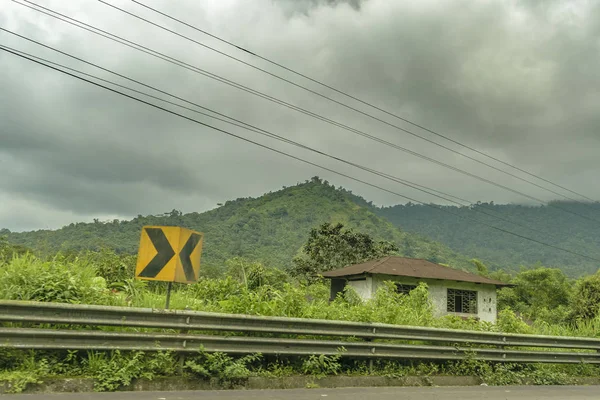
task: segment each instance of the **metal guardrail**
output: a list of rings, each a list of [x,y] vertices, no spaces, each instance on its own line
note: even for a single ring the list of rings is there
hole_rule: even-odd
[[[0,347],[36,349],[127,350],[170,350],[180,352],[196,352],[201,346],[207,351],[220,351],[228,353],[257,353],[286,355],[337,354],[340,347],[345,347],[344,355],[351,357],[447,360],[461,359],[467,356],[490,361],[569,363],[600,363],[600,339],[510,334],[402,326],[382,324],[291,318],[266,317],[199,312],[49,303],[0,301],[0,322],[96,327],[102,326],[170,329],[187,333],[145,333],[111,332],[95,330],[46,330],[35,328],[0,328]],[[294,336],[321,336],[331,338],[353,337],[371,340],[370,342],[269,338],[217,335],[190,335],[190,331],[212,331]],[[506,347],[531,347],[584,350],[585,352],[562,352],[510,350]],[[387,339],[446,344],[441,346],[379,343],[372,340]],[[464,345],[494,346],[500,348],[473,348]]]
[[[208,352],[222,352],[230,354],[239,354],[260,353],[270,355],[282,355],[297,356],[317,354],[333,355],[340,354],[344,356],[360,358],[449,360],[460,360],[468,356],[476,359],[503,362],[562,363],[587,363],[600,364],[600,353],[560,352],[530,351],[461,348],[449,346],[428,346],[402,345],[368,342],[353,342],[318,340],[307,340],[272,338],[262,338],[231,336],[148,333],[125,333],[117,332],[28,329],[14,328],[0,328],[0,347],[51,350],[59,349],[70,350],[111,350],[170,351],[186,353],[194,353],[201,349]]]

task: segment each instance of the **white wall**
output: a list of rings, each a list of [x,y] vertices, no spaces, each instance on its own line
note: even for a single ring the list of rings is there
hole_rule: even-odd
[[[362,299],[366,300],[370,299],[375,292],[373,288],[373,279],[370,275],[363,280],[359,280],[347,281],[347,285],[355,289]]]
[[[371,278],[372,284],[356,285],[351,285],[357,289],[363,299],[369,299],[383,283],[385,281],[392,281],[410,285],[415,285],[422,281],[428,285],[430,298],[432,302],[434,310],[434,315],[438,317],[451,314],[467,317],[477,316],[480,320],[495,323],[496,321],[496,287],[492,285],[477,284],[473,283],[436,280],[421,280],[414,278],[385,275],[376,275]],[[447,312],[447,288],[477,291],[478,314],[456,313],[451,313]],[[359,282],[348,282],[348,284],[355,283]],[[367,293],[370,286],[371,291]]]

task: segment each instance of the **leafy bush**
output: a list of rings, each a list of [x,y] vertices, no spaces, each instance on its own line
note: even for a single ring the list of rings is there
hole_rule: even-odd
[[[509,308],[506,308],[498,313],[497,325],[498,329],[502,332],[511,333],[518,333],[523,334],[532,333],[532,328],[528,325]]]
[[[574,383],[573,377],[562,371],[558,370],[552,365],[511,364],[500,363],[490,367],[486,374],[480,376],[485,382],[491,385],[567,385]]]
[[[143,377],[151,379],[154,375],[145,368],[144,361],[144,352],[137,352],[129,354],[123,354],[118,350],[116,350],[109,355],[105,353],[92,353],[88,356],[87,365],[87,371],[95,380],[94,391],[114,391],[131,383],[133,379]]]
[[[47,358],[36,359],[36,352],[30,351],[25,353],[16,352],[12,352],[11,358],[15,357],[19,359],[19,364],[14,368],[0,371],[0,381],[5,381],[8,385],[8,393],[20,393],[24,391],[29,384],[38,384],[43,382],[42,378],[48,375],[51,370],[50,364]]]
[[[122,353],[119,349],[109,353],[101,352],[90,352],[84,362],[84,374],[95,378],[94,391],[114,391],[129,385],[135,379],[143,378],[151,380],[157,376],[169,376],[175,374],[177,362],[171,353],[165,352],[155,352],[147,354],[143,352],[136,352]]]
[[[317,377],[324,377],[330,375],[337,375],[341,369],[341,365],[340,361],[341,355],[327,355],[322,354],[318,355],[312,355],[303,362],[302,369],[303,373]]]
[[[237,383],[249,377],[251,373],[249,365],[262,359],[261,354],[256,354],[248,355],[235,359],[224,353],[219,352],[211,353],[201,352],[200,355],[190,360],[186,361],[185,368],[197,376],[203,378],[217,378],[223,383]]]
[[[577,282],[571,301],[571,310],[572,308],[571,319],[574,321],[591,320],[600,315],[600,271],[594,275],[583,278]]]
[[[20,393],[24,391],[29,384],[38,384],[43,382],[38,371],[36,370],[16,370],[12,371],[0,371],[0,382],[5,382],[8,384],[7,389],[7,393]]]
[[[47,302],[80,303],[96,304],[102,303],[108,295],[105,279],[96,276],[95,271],[91,266],[75,263],[67,263],[55,261],[43,261],[28,254],[20,257],[15,257],[0,270],[0,298],[14,300],[27,300]]]
[[[132,255],[118,255],[115,251],[108,249],[103,249],[99,251],[86,251],[78,255],[77,259],[81,265],[88,265],[95,269],[98,276],[104,278],[109,287],[119,287],[124,285],[126,281],[134,276],[135,269],[136,257]]]

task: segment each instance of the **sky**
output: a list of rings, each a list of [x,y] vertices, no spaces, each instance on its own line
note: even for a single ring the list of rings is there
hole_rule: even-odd
[[[36,12],[10,0],[0,1],[0,27],[55,48],[183,99],[345,160],[473,202],[536,204],[535,200],[600,198],[600,156],[600,3],[595,1],[525,0],[444,0],[400,1],[378,0],[138,0],[163,12],[391,113],[374,109],[153,12],[130,0],[105,1],[190,38],[180,37],[95,0],[32,0],[43,6],[189,64],[189,70]],[[148,100],[222,131],[162,111],[0,50],[0,227],[16,231],[57,228],[76,221],[107,220],[172,211],[203,212],[234,198],[256,196],[318,176],[384,206],[414,200],[441,203],[449,202],[321,155],[157,100]],[[0,44],[164,98],[168,96],[2,31]],[[197,73],[197,68],[336,122],[331,124]],[[211,47],[376,118],[369,117],[220,54],[195,42]],[[393,114],[547,180],[543,181],[400,120]],[[228,134],[232,134],[336,171],[344,176],[293,159]],[[441,162],[511,189],[500,188],[430,161]],[[428,157],[429,161],[385,144],[381,140]],[[379,142],[357,135],[355,131],[378,138]],[[491,164],[495,170],[463,155]],[[532,181],[536,186],[497,170]],[[568,192],[550,183],[558,184],[577,193]],[[463,154],[444,149],[431,141]]]

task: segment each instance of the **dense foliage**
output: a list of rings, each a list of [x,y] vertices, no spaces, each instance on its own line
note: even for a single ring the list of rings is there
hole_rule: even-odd
[[[531,266],[536,264],[560,268],[571,277],[575,277],[596,272],[600,267],[600,263],[503,233],[474,222],[474,219],[547,243],[600,260],[600,203],[555,202],[548,206],[498,205],[493,203],[479,203],[468,207],[438,206],[458,216],[424,205],[410,204],[374,209],[378,214],[404,230],[423,235],[446,245],[458,252],[482,259],[495,268],[512,268],[522,265]],[[491,217],[494,215],[507,221]],[[518,226],[506,221],[516,222]]]
[[[319,227],[310,230],[308,242],[303,246],[299,255],[294,258],[291,273],[296,276],[308,279],[313,278],[323,272],[374,259],[389,255],[398,254],[399,249],[397,245],[388,241],[375,241],[369,235],[349,229],[345,229],[342,223],[335,224],[325,223]]]
[[[531,319],[537,319],[541,318],[546,321],[553,323],[561,322],[566,320],[569,313],[569,302],[572,296],[573,288],[573,284],[560,269],[541,268],[523,271],[515,276],[510,282],[516,285],[514,288],[506,288],[500,291],[499,300],[502,306],[507,306]]]
[[[426,286],[422,284],[407,295],[399,293],[391,282],[379,289],[370,301],[362,301],[350,286],[330,303],[328,282],[318,281],[310,283],[297,281],[282,270],[237,257],[227,261],[224,274],[211,278],[204,277],[193,285],[176,285],[171,301],[171,308],[257,315],[326,319],[522,333],[553,334],[600,337],[600,317],[597,306],[600,292],[598,275],[571,281],[559,270],[542,268],[524,271],[512,277],[504,273],[492,272],[489,276],[521,283],[518,287],[502,289],[499,299],[501,309],[496,325],[448,316],[441,318],[434,318]],[[49,376],[84,376],[94,378],[98,391],[115,390],[128,386],[135,379],[181,374],[202,379],[216,379],[223,384],[234,385],[253,375],[278,376],[305,374],[316,378],[333,374],[373,374],[389,376],[440,374],[476,375],[489,384],[570,384],[574,376],[597,376],[600,371],[592,365],[569,366],[507,365],[486,363],[473,360],[432,364],[424,363],[378,361],[371,370],[364,361],[345,359],[338,356],[314,356],[305,358],[268,360],[257,355],[236,358],[220,353],[209,354],[201,352],[188,358],[182,366],[175,355],[167,353],[116,352],[36,352],[2,351],[0,355],[0,381],[9,381],[11,391],[18,392],[31,383],[39,382]],[[132,280],[133,257],[104,250],[98,253],[87,252],[77,255],[58,255],[48,260],[14,252],[0,262],[0,299],[12,299],[163,308],[165,300],[165,285]],[[479,260],[472,260],[484,273],[487,269]]]
[[[30,250],[23,246],[14,244],[8,242],[6,238],[0,236],[0,263],[9,261],[14,256],[22,255],[26,254],[30,252]]]
[[[206,232],[201,280],[191,285],[176,285],[171,300],[171,308],[216,312],[340,320],[507,332],[600,337],[600,273],[572,279],[586,270],[595,271],[597,266],[543,251],[530,244],[490,232],[474,225],[441,218],[434,209],[411,205],[380,209],[343,189],[317,179],[254,199],[237,199],[204,214],[172,212],[158,216],[138,217],[131,221],[76,223],[59,230],[18,233],[0,231],[8,240],[0,238],[0,299],[24,300],[163,308],[166,288],[161,282],[134,281],[135,253],[142,225],[179,225]],[[439,373],[476,375],[489,384],[572,384],[574,376],[598,376],[600,372],[595,366],[493,364],[471,360],[443,363],[419,363],[379,361],[370,369],[365,361],[345,359],[339,356],[313,356],[304,358],[268,360],[256,354],[238,358],[219,353],[200,353],[181,364],[177,356],[168,353],[116,352],[39,352],[0,351],[0,380],[9,382],[14,393],[48,376],[93,376],[98,391],[122,389],[136,379],[180,374],[203,379],[214,379],[233,385],[253,375],[276,376],[303,374],[318,377],[335,374],[378,374],[388,376],[423,375]],[[395,253],[445,263],[516,285],[498,291],[498,323],[492,324],[448,316],[435,319],[426,286],[422,284],[408,294],[399,294],[391,283],[380,288],[371,300],[363,302],[350,286],[330,302],[328,282],[313,278],[320,272]],[[557,216],[546,207],[480,205],[458,210],[468,216],[478,207],[491,207],[513,219],[516,215],[531,226],[549,230],[566,247],[583,252],[597,240],[586,238],[594,230],[583,229],[575,236],[577,225],[565,225],[567,232],[552,229],[554,222],[543,221]],[[467,259],[445,246],[396,228],[382,216],[411,231],[429,235],[477,258]],[[561,268],[532,267],[536,261],[550,259],[549,265]]]
[[[571,300],[571,315],[574,320],[587,320],[597,318],[600,314],[600,271],[594,275],[583,278],[576,282]]]
[[[398,246],[400,254],[444,262],[460,268],[472,267],[466,258],[444,246],[419,236],[405,233],[374,213],[366,201],[341,188],[336,188],[318,178],[256,198],[245,198],[226,202],[223,206],[204,213],[183,214],[175,210],[159,216],[139,216],[130,221],[119,221],[84,223],[74,223],[56,231],[41,230],[32,232],[16,233],[4,232],[10,242],[28,247],[45,256],[53,255],[58,251],[66,252],[109,248],[121,253],[133,254],[137,251],[141,229],[145,225],[174,225],[194,229],[205,233],[205,241],[203,249],[203,271],[210,276],[221,272],[226,260],[235,257],[242,257],[280,268],[291,267],[292,260],[306,240],[311,229],[324,223],[342,223],[348,228],[353,228],[378,240],[390,241]]]

